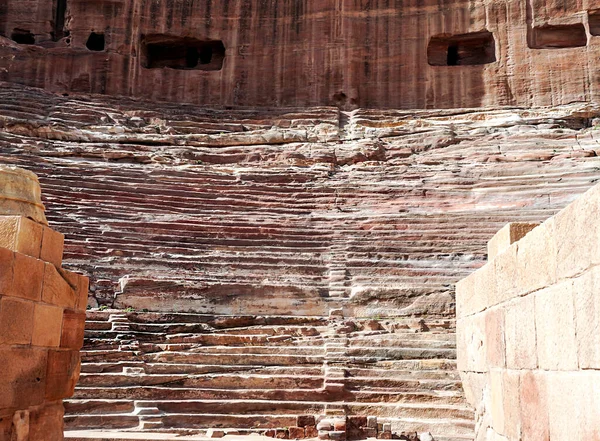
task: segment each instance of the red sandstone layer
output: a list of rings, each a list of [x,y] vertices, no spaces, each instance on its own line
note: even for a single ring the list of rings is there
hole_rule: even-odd
[[[357,2],[349,0],[273,1],[244,0],[222,1],[76,0],[5,0],[0,7],[0,79],[62,92],[98,93],[202,104],[265,106],[283,105],[292,106],[330,105],[350,109],[361,107],[400,108],[449,108],[499,105],[540,106],[599,99],[598,60],[600,44],[600,2],[593,0],[546,1],[542,0],[481,1],[445,0],[417,2],[406,0]]]
[[[483,263],[486,239],[508,220],[538,221],[556,212],[592,185],[598,177],[596,107],[576,104],[554,109],[526,110],[517,109],[402,112],[358,111],[347,114],[332,108],[261,110],[219,110],[93,97],[71,98],[3,84],[0,115],[0,160],[32,169],[40,176],[47,204],[54,207],[49,220],[67,236],[66,264],[91,276],[92,303],[142,308],[216,313],[325,315],[332,305],[343,304],[359,316],[407,315],[452,317],[454,307],[452,284]]]

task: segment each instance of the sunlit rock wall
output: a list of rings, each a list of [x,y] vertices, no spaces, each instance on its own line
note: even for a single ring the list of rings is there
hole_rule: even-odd
[[[542,106],[597,99],[600,44],[600,3],[596,0],[547,1],[543,0],[478,1],[466,0],[409,1],[293,0],[238,0],[226,1],[74,0],[5,0],[0,7],[0,79],[62,92],[88,92],[203,104],[260,106],[283,105],[293,106],[330,105],[346,108],[368,107],[389,108],[443,108],[499,105]]]
[[[485,262],[485,244],[495,231],[509,221],[542,221],[561,209],[596,183],[599,168],[598,107],[579,104],[535,111],[523,109],[429,111],[415,112],[360,110],[346,118],[337,108],[223,110],[95,96],[66,97],[4,83],[0,89],[0,161],[30,168],[40,176],[51,223],[68,238],[64,259],[68,268],[86,273],[91,279],[91,303],[156,311],[167,310],[239,315],[256,314],[325,315],[338,303],[348,309],[347,316],[366,317],[405,316],[454,318],[454,284]]]

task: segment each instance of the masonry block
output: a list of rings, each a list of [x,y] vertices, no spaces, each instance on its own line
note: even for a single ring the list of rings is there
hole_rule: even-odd
[[[53,402],[30,412],[30,428],[29,441],[40,441],[61,440],[63,435],[64,427],[63,416],[64,418],[64,408],[61,402]]]
[[[304,439],[305,437],[305,431],[304,427],[300,427],[292,426],[291,428],[290,426],[288,430],[289,434],[289,439]]]
[[[522,441],[532,441],[549,440],[549,426],[548,399],[546,379],[546,374],[543,372],[526,371],[521,371],[520,388],[520,398],[519,403]]]
[[[555,236],[557,251],[557,278],[562,279],[579,274],[593,265],[600,264],[600,221],[600,186],[595,186],[574,202],[568,206],[554,217],[555,225]]]
[[[500,304],[519,295],[520,291],[518,280],[519,269],[517,261],[517,256],[519,244],[515,243],[507,248],[505,251],[497,256],[491,264],[495,266],[496,282],[496,289],[490,292],[489,305],[495,305]]]
[[[67,398],[73,395],[75,386],[79,378],[80,368],[80,356],[78,351],[68,350],[50,350],[48,353],[48,359],[46,375],[46,379],[45,398],[50,401]]]
[[[297,418],[297,426],[300,427],[315,426],[316,424],[315,418],[314,415],[299,415]]]
[[[489,368],[487,362],[487,339],[485,333],[485,318],[483,313],[457,320],[457,339],[458,369],[462,371],[481,372],[487,372]]]
[[[484,399],[484,394],[488,381],[488,373],[471,372],[459,371],[463,386],[467,402],[471,404],[472,407],[477,407]]]
[[[557,252],[555,240],[554,225],[554,219],[551,218],[528,233],[519,243],[517,255],[518,267],[518,281],[520,293],[529,293],[551,285],[556,282],[557,278],[556,272],[557,264],[556,258]]]
[[[61,344],[61,334],[63,319],[63,308],[54,306],[38,303],[35,306],[33,324],[33,330],[32,343],[34,346],[57,347]]]
[[[86,277],[76,273],[60,268],[57,269],[60,274],[71,287],[75,291],[76,300],[75,309],[81,311],[85,311],[87,307],[89,290],[89,279]]]
[[[41,259],[56,266],[57,268],[61,267],[64,247],[64,235],[48,227],[44,227],[43,232],[40,256]]]
[[[0,247],[6,248],[35,258],[39,258],[42,244],[43,226],[25,217],[19,216],[0,216]]]
[[[487,245],[488,253],[488,261],[492,260],[509,248],[511,244],[517,242],[538,225],[538,223],[528,223],[514,222],[506,225],[501,229],[489,240]]]
[[[41,297],[42,285],[44,274],[44,265],[43,261],[19,253],[15,253],[13,280],[9,295],[29,299],[35,301],[39,301]]]
[[[592,405],[593,397],[591,398],[592,384],[587,381],[587,374],[576,372],[546,372],[548,399],[549,429],[551,440],[575,439],[580,440],[590,439],[583,436],[586,419],[587,408]]]
[[[84,311],[87,309],[89,292],[89,278],[81,275],[77,275],[78,280],[77,289],[77,300],[76,309],[80,311]]]
[[[13,252],[11,250],[4,248],[0,248],[0,295],[11,295],[12,291],[14,264],[15,257]]]
[[[504,325],[504,319],[505,311],[502,307],[490,309],[485,312],[485,330],[486,352],[487,365],[491,368],[506,366],[505,358]]]
[[[0,352],[1,379],[0,386],[0,409],[10,408],[17,409],[25,409],[42,403],[44,399],[44,392],[46,381],[46,370],[47,354],[46,350],[29,348],[30,347],[4,347]]]
[[[490,386],[490,401],[493,429],[498,433],[503,434],[505,427],[504,400],[504,388],[503,375],[504,371],[499,369],[492,369],[489,374]]]
[[[54,265],[47,263],[44,266],[43,289],[42,300],[47,303],[67,308],[74,308],[78,300],[76,293],[71,286],[59,272]]]
[[[506,362],[507,368],[512,369],[537,369],[537,348],[535,324],[535,303],[533,294],[527,296],[518,298],[505,304],[505,332]]]
[[[464,279],[458,282],[456,286],[456,299],[457,317],[464,317],[482,311],[489,306],[489,298],[494,296],[496,287],[495,272],[493,264],[488,263]]]
[[[317,430],[316,426],[306,426],[305,429],[305,438],[317,438],[319,434],[318,430]]]
[[[545,289],[535,294],[535,315],[538,363],[540,368],[546,370],[574,370],[578,369],[577,354],[577,346],[575,336],[575,329],[573,295],[573,282],[569,280]]]
[[[60,347],[75,350],[80,350],[83,345],[85,321],[85,313],[71,310],[64,310],[62,321],[62,332],[60,342]]]
[[[521,417],[520,410],[520,371],[516,370],[504,370],[502,375],[503,391],[503,399],[504,429],[502,433],[505,436],[510,440],[519,440],[520,438]]]
[[[19,345],[27,345],[31,344],[33,329],[34,306],[33,302],[21,299],[8,297],[4,297],[0,299],[0,344]]]
[[[573,289],[576,324],[576,333],[578,360],[580,369],[600,369],[600,266],[596,266],[591,270],[580,277],[574,280]]]

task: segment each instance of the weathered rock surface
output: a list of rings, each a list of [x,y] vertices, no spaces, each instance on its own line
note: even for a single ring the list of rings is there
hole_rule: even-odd
[[[358,316],[453,316],[453,283],[483,263],[486,240],[509,220],[538,221],[554,213],[592,185],[598,178],[596,107],[580,104],[552,109],[522,110],[387,112],[361,110],[347,115],[333,108],[225,111],[93,98],[75,99],[4,84],[0,102],[0,160],[35,170],[42,182],[46,201],[54,207],[49,220],[67,236],[66,264],[91,276],[92,303],[151,310],[233,314],[325,315],[338,302]]]
[[[351,109],[359,107],[400,108],[451,108],[499,105],[552,105],[599,99],[598,62],[600,51],[600,3],[596,0],[518,0],[502,1],[464,0],[415,1],[287,0],[271,1],[257,0],[213,1],[87,0],[4,0],[0,8],[0,79],[63,92],[104,93],[201,104],[264,106],[274,105],[303,106],[328,105]]]
[[[473,432],[473,412],[465,403],[456,371],[453,322],[449,320],[427,321],[429,332],[421,332],[420,325],[409,319],[379,320],[380,329],[372,332],[373,320],[299,316],[245,316],[229,317],[178,313],[174,314],[106,311],[89,312],[81,378],[74,398],[66,403],[66,426],[68,430],[115,428],[130,430],[201,433],[213,428],[226,434],[260,434],[280,438],[315,438],[317,430],[348,434],[348,439],[363,439],[370,435],[365,415],[377,417],[373,435],[393,432],[430,430],[449,440],[467,439]],[[323,420],[316,424],[315,416],[332,418],[326,428]]]
[[[69,427],[114,427],[202,431],[211,428],[272,429],[274,436],[284,437],[283,428],[298,427],[296,417],[309,414],[358,417],[377,416],[395,432],[431,432],[436,440],[468,438],[473,432],[472,414],[464,405],[454,369],[454,283],[484,263],[486,242],[507,221],[539,222],[558,211],[594,184],[599,175],[598,108],[587,103],[530,110],[515,108],[414,112],[365,110],[342,112],[336,108],[218,109],[92,96],[61,96],[3,82],[0,92],[0,161],[29,168],[40,175],[50,222],[66,235],[65,265],[85,272],[92,278],[90,304],[120,308],[121,312],[91,312],[86,341],[82,381],[68,410]],[[331,436],[365,426],[356,421]],[[139,312],[122,313],[129,306]]]

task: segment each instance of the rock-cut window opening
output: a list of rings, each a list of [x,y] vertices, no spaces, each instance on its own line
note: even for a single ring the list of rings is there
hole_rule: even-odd
[[[19,29],[18,28],[13,30],[11,37],[12,40],[19,44],[30,45],[35,45],[35,37],[33,33],[27,30]]]
[[[104,51],[105,47],[105,34],[101,33],[92,32],[88,38],[86,45],[87,48],[92,51]]]
[[[493,34],[487,31],[456,35],[439,35],[431,38],[429,43],[427,52],[429,65],[434,66],[453,66],[482,65],[492,63],[496,61],[496,53],[495,40]]]
[[[184,38],[164,35],[148,35],[142,37],[141,43],[142,49],[142,66],[149,69],[166,68],[185,70],[197,70],[216,71],[222,69],[225,56],[225,47],[222,41],[216,40],[201,40],[185,37]]]
[[[600,8],[599,10],[595,10],[591,11],[588,12],[588,18],[590,33],[593,36],[600,36]]]
[[[577,24],[559,25],[547,25],[531,28],[529,46],[532,49],[551,49],[570,48],[583,47],[587,45],[587,34],[583,23],[575,23]]]

